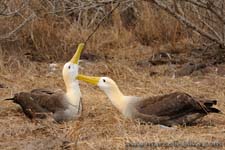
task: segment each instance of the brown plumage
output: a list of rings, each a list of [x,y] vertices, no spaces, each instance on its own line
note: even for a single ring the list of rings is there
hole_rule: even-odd
[[[134,115],[135,113],[134,118],[138,118],[142,120],[142,121],[149,122],[156,124],[161,124],[165,125],[170,126],[181,124],[190,124],[194,122],[196,120],[208,114],[209,113],[220,113],[220,110],[217,109],[212,106],[216,105],[217,101],[215,100],[199,100],[185,93],[177,92],[174,93],[172,93],[160,96],[152,97],[145,98],[135,103],[134,108],[133,106]]]
[[[48,115],[52,114],[54,119],[58,122],[63,121],[67,121],[73,119],[80,116],[82,107],[81,100],[79,106],[75,106],[69,102],[65,96],[64,92],[60,90],[54,91],[47,89],[39,88],[41,89],[35,89],[30,92],[23,92],[17,93],[13,98],[5,99],[8,100],[13,100],[13,102],[19,104],[21,107],[26,116],[30,118],[30,119],[37,118],[43,119],[47,117]],[[74,111],[78,110],[80,114],[78,114]],[[77,114],[75,117],[73,113]]]

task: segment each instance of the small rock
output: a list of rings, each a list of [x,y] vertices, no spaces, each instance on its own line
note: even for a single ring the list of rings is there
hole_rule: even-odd
[[[96,61],[99,57],[94,54],[90,53],[84,53],[82,54],[80,59],[84,59],[90,61]]]
[[[163,129],[174,130],[178,128],[176,126],[172,127],[167,126],[163,125],[159,125],[160,128]]]
[[[7,88],[7,86],[3,85],[5,84],[0,83],[0,88]]]
[[[206,64],[199,64],[191,63],[187,63],[183,65],[181,69],[178,70],[175,74],[176,78],[177,77],[187,76],[191,74],[195,71],[202,69],[206,67]]]
[[[57,70],[58,66],[59,65],[55,63],[51,63],[50,65],[49,63],[49,68],[50,72],[53,72]]]

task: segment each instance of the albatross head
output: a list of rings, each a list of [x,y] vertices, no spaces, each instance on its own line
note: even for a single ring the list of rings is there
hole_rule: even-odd
[[[80,56],[82,52],[84,45],[82,42],[80,45],[79,43],[79,45],[76,52],[70,61],[65,64],[63,68],[63,78],[65,83],[68,84],[77,80],[74,78],[78,75],[79,61]]]
[[[91,84],[99,86],[99,88],[105,92],[111,91],[112,90],[116,88],[118,88],[116,84],[111,78],[107,77],[95,77],[87,76],[79,74],[80,75],[77,75],[76,79],[85,81],[86,82],[91,83]]]
[[[104,92],[108,97],[114,106],[119,109],[123,114],[126,107],[127,103],[126,98],[119,89],[115,82],[110,78],[108,77],[95,77],[87,76],[79,74],[76,78],[76,79],[85,81],[86,82],[99,86],[100,89],[104,91]]]
[[[100,77],[98,84],[98,85],[102,90],[105,89],[110,89],[114,87],[117,87],[116,83],[110,78],[108,77]]]

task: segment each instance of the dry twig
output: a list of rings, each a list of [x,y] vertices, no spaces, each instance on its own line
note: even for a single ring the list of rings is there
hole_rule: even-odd
[[[145,0],[143,1],[151,2],[155,4],[159,7],[167,12],[174,17],[183,24],[195,31],[204,37],[218,44],[222,47],[225,47],[225,40],[222,39],[225,39],[221,36],[224,36],[218,32],[222,32],[216,28],[218,28],[218,24],[217,23],[214,27],[205,21],[207,20],[203,20],[201,16],[200,17],[201,12],[199,12],[196,8],[196,7],[200,8],[204,8],[205,10],[211,14],[215,15],[222,24],[224,24],[225,18],[220,13],[225,11],[221,8],[215,5],[216,2],[215,1],[205,0],[200,1],[192,0],[183,1],[183,0],[178,3],[177,0],[173,0],[173,4],[169,1],[153,0]],[[194,9],[198,15],[197,16],[199,20],[199,24],[200,23],[204,24],[207,28],[209,30],[205,30],[200,27],[198,23],[194,23],[191,19],[184,15],[183,14],[184,11],[182,10],[185,9],[181,7],[180,2],[184,2],[185,3],[187,2],[193,5],[194,5]],[[225,29],[223,29],[224,30],[222,31],[223,33]]]
[[[19,25],[14,29],[10,32],[4,35],[0,36],[0,40],[1,40],[9,38],[17,32],[30,21],[36,16],[34,12],[33,14],[32,14],[27,18]]]

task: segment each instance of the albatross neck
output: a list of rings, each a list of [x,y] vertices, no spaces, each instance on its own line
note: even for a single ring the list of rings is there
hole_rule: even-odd
[[[103,90],[111,101],[114,106],[122,113],[123,113],[126,108],[127,102],[124,95],[122,93],[118,87],[118,86],[115,85],[115,86],[105,89],[103,89]]]
[[[73,105],[79,105],[80,101],[81,94],[79,84],[80,83],[76,80],[72,82],[66,83],[66,95],[68,99],[69,102]]]

